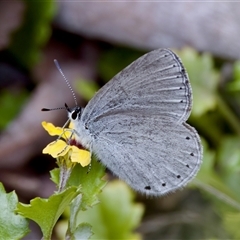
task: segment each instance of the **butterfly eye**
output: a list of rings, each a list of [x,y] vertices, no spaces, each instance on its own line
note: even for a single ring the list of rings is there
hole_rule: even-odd
[[[71,116],[72,120],[76,120],[79,116],[80,118],[81,113],[81,109],[82,108],[78,107],[73,111],[72,112]]]
[[[77,117],[78,113],[78,112],[79,111],[74,111],[71,116],[74,121]]]

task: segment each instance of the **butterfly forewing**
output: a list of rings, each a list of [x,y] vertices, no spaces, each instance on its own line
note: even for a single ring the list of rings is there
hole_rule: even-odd
[[[191,89],[186,72],[183,67],[181,62],[177,56],[172,51],[165,49],[159,49],[161,50],[156,50],[142,56],[118,74],[110,81],[106,85],[102,87],[88,104],[83,113],[82,120],[89,123],[96,122],[105,117],[123,111],[138,117],[144,116],[157,117],[161,117],[162,121],[170,121],[181,122],[186,121],[190,114],[192,103]]]

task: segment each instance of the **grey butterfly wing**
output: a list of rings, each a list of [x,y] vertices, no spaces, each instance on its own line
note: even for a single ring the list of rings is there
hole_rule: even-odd
[[[100,90],[88,104],[84,110],[81,117],[81,121],[87,128],[91,137],[91,149],[98,157],[110,170],[128,183],[133,188],[138,191],[153,195],[160,195],[165,194],[183,186],[193,178],[197,172],[201,163],[202,153],[201,145],[198,135],[194,129],[185,123],[190,114],[192,103],[191,87],[186,73],[179,58],[170,50],[160,49],[151,52],[138,59],[118,74]]]
[[[141,123],[137,119],[131,120],[128,118],[118,116],[117,119],[113,118],[99,134],[93,143],[93,151],[102,162],[114,173],[120,178],[124,180],[135,190],[146,194],[160,196],[171,192],[186,185],[196,174],[199,169],[201,162],[201,146],[199,138],[194,128],[185,123],[177,125],[175,123],[163,124],[157,119],[141,119]]]
[[[130,112],[134,115],[141,116],[161,117],[162,121],[168,121],[183,122],[187,120],[190,114],[192,103],[191,89],[187,75],[181,62],[177,56],[171,51],[167,49],[159,49],[144,55],[135,61],[119,73],[110,81],[102,87],[86,106],[82,116],[82,120],[90,125],[100,119],[118,112],[120,111]]]

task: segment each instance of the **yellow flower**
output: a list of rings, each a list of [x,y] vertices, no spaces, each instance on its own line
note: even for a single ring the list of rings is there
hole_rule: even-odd
[[[52,123],[42,122],[42,125],[45,130],[52,136],[58,136],[60,137],[56,140],[50,143],[43,149],[43,153],[46,154],[50,154],[53,158],[57,158],[61,156],[64,156],[68,154],[68,156],[71,161],[71,162],[75,162],[79,163],[84,167],[90,164],[91,160],[91,153],[85,149],[81,149],[81,146],[78,145],[74,139],[73,129],[69,128],[65,128],[55,127]]]

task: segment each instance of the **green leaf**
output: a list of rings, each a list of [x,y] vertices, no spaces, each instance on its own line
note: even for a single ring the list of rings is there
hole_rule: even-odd
[[[240,170],[240,137],[238,136],[225,136],[225,138],[221,140],[221,145],[219,146],[218,157],[218,165],[220,169],[221,173],[220,172],[221,176],[235,173],[239,174]],[[238,186],[239,188],[239,183]]]
[[[99,63],[99,73],[102,78],[106,81],[108,81],[127,66],[135,60],[144,54],[145,52],[128,48],[121,47],[117,47],[104,52],[101,57]]]
[[[77,226],[77,217],[78,213],[80,210],[80,208],[82,200],[82,194],[79,194],[72,202],[70,208],[70,214],[69,219],[68,228],[65,239],[89,239],[92,234],[91,227],[92,226],[86,223],[83,223]]]
[[[221,112],[223,116],[228,122],[232,129],[233,130],[239,135],[240,135],[240,125],[239,120],[240,114],[239,110],[240,106],[240,62],[238,61],[234,63],[233,72],[233,79],[229,79],[225,76],[222,77],[222,82],[220,90],[221,90],[221,97],[219,94],[218,99],[218,107]]]
[[[49,199],[36,198],[30,201],[30,204],[25,204],[19,203],[17,208],[17,212],[23,216],[27,218],[31,219],[37,223],[40,227],[43,233],[44,240],[45,239],[51,239],[52,230],[56,223],[58,219],[61,215],[65,209],[65,208],[69,206],[70,202],[79,194],[78,189],[77,187],[70,187],[60,193],[56,193],[52,195]]]
[[[232,93],[239,93],[240,89],[240,61],[236,61],[234,64],[233,69],[233,77],[232,81],[228,82],[227,86],[227,90]]]
[[[234,64],[234,77],[233,75],[234,81],[238,81],[239,83],[240,79],[240,61],[236,61]],[[239,88],[238,90],[240,90]]]
[[[86,209],[88,206],[92,206],[97,203],[98,203],[98,199],[97,196],[104,186],[106,181],[102,180],[102,179],[105,174],[105,168],[102,164],[95,160],[94,156],[91,163],[91,169],[89,169],[88,165],[87,167],[83,167],[79,164],[77,164],[74,168],[68,182],[69,187],[70,186],[81,186],[81,192],[83,195],[81,207],[82,210]]]
[[[59,177],[60,169],[58,168],[56,168],[50,171],[51,179],[56,185],[59,185]]]
[[[222,180],[228,187],[232,192],[234,192],[238,199],[240,206],[240,189],[239,185],[240,181],[240,147],[239,149],[240,143],[240,137],[238,136],[225,136],[225,138],[223,138],[219,147],[218,154],[218,163],[217,161],[218,169],[218,173]]]
[[[107,184],[102,193],[99,195],[100,203],[92,208],[91,208],[86,211],[81,211],[78,216],[78,222],[88,222],[93,226],[92,231],[93,229],[94,234],[90,239],[139,239],[138,235],[133,233],[133,231],[139,224],[144,210],[143,205],[139,204],[133,202],[134,195],[130,188],[126,184],[119,180],[117,180]]]
[[[74,234],[72,238],[70,239],[73,240],[78,240],[82,239],[86,240],[90,238],[93,234],[91,230],[92,228],[90,224],[86,223],[82,223],[81,225],[80,223],[74,232]]]
[[[26,235],[29,231],[28,225],[28,221],[23,217],[15,213],[15,209],[18,203],[18,199],[16,194],[17,193],[13,192],[6,194],[5,190],[1,182],[0,184],[0,235],[0,239],[9,240],[16,239],[20,239]]]
[[[77,223],[77,215],[81,208],[79,207],[81,207],[82,199],[82,194],[79,194],[72,202],[70,206],[70,215],[69,220],[68,235],[71,236],[72,236],[76,229]]]
[[[76,87],[77,92],[81,95],[81,97],[87,101],[89,101],[94,95],[97,91],[98,91],[99,87],[96,83],[97,82],[86,81],[88,80],[86,80],[81,79],[77,81],[75,85]]]
[[[240,203],[238,199],[238,195],[237,192],[232,190],[226,182],[224,182],[224,178],[223,178],[214,171],[214,162],[215,156],[214,152],[210,150],[207,146],[205,141],[202,141],[204,148],[203,162],[200,170],[197,176],[193,181],[193,183],[201,189],[207,192],[211,195],[212,195],[212,199],[217,199],[231,208],[240,210]]]
[[[232,234],[233,239],[240,239],[240,227],[239,229],[240,223],[240,212],[225,212],[223,219],[223,223],[225,227],[228,231],[228,232]]]
[[[194,106],[192,111],[192,115],[198,116],[202,115],[208,111],[215,109],[217,105],[217,101],[216,97],[217,89],[219,78],[219,74],[214,68],[213,64],[213,60],[210,54],[205,53],[200,56],[195,50],[188,48],[184,48],[182,51],[178,52],[181,59],[188,73],[191,83],[193,90],[193,96]]]
[[[231,234],[231,239],[239,239],[239,223],[240,199],[239,176],[239,147],[240,141],[239,137],[226,137],[222,139],[218,152],[209,149],[205,141],[203,141],[204,151],[203,163],[197,178],[193,181],[199,188],[203,190],[203,196],[208,198],[211,202],[212,207],[221,219],[223,225],[222,230],[227,231],[226,234]],[[219,159],[218,160],[217,165],[217,172],[215,166],[215,158]],[[223,238],[227,238],[226,236]]]
[[[51,22],[56,11],[56,7],[55,2],[51,0],[45,1],[39,1],[25,0],[26,9],[24,19],[23,25],[13,35],[10,47],[9,48],[10,51],[23,67],[30,69],[38,60],[40,56],[40,49],[46,42],[49,38],[51,34]]]

